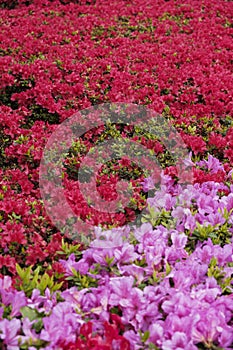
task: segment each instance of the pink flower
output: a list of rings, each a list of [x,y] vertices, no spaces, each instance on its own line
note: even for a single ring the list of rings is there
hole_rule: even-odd
[[[3,278],[0,278],[0,291],[1,289],[8,290],[11,288],[12,284],[12,280],[10,276],[3,276]]]
[[[65,269],[66,271],[66,276],[72,276],[73,274],[72,269],[78,270],[79,265],[78,262],[76,262],[75,254],[73,253],[69,256],[68,260],[64,260],[60,259],[59,261]]]
[[[198,348],[194,345],[192,341],[188,342],[188,340],[186,334],[182,332],[175,332],[172,336],[171,340],[167,340],[163,342],[162,346],[162,350],[197,350]]]
[[[134,282],[134,278],[131,276],[127,277],[119,277],[111,278],[110,283],[110,288],[111,286],[112,293],[109,300],[110,305],[117,305],[119,304],[125,307],[130,305],[129,295],[130,296],[131,295],[133,287]]]
[[[20,308],[24,306],[26,306],[26,297],[24,291],[18,291],[14,290],[10,291],[3,290],[1,291],[0,292],[3,305],[4,303],[6,306],[10,305],[12,306],[11,317],[18,316],[20,313]]]
[[[148,192],[150,190],[154,189],[155,184],[152,178],[153,177],[148,177],[150,178],[145,178],[142,184],[143,184],[143,190],[144,192]]]
[[[174,230],[171,234],[172,246],[166,248],[166,258],[169,262],[171,261],[175,261],[179,259],[185,258],[189,255],[188,254],[184,249],[188,239],[187,237],[188,236],[183,233],[178,233],[178,232]]]
[[[195,307],[194,303],[189,296],[185,294],[186,293],[180,291],[173,295],[170,299],[163,302],[162,307],[162,308],[166,314],[172,313],[176,313],[176,314],[181,317],[190,315],[191,309]]]
[[[192,330],[192,338],[194,342],[203,342],[207,344],[218,341],[222,334],[225,329],[225,341],[232,339],[233,333],[231,328],[226,323],[225,315],[217,310],[213,307],[209,307],[199,311],[200,316],[200,320],[196,323]]]
[[[208,160],[204,160],[197,163],[199,166],[203,166],[206,167],[211,174],[217,173],[220,170],[224,170],[224,167],[221,165],[219,160],[211,155],[210,153],[208,156]]]
[[[14,318],[13,320],[4,319],[1,321],[0,322],[0,339],[4,340],[3,341],[3,344],[7,345],[7,349],[12,350],[19,350],[18,343],[19,336],[17,335],[21,327],[21,323],[20,320]]]

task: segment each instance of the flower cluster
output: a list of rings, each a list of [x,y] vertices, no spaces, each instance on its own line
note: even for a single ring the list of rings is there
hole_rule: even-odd
[[[75,349],[79,348],[128,349],[145,349],[152,346],[159,349],[181,349],[218,348],[231,349],[233,342],[232,320],[233,304],[233,247],[232,243],[233,205],[233,184],[229,188],[226,184],[210,181],[200,184],[189,185],[189,188],[184,188],[168,175],[162,174],[161,190],[157,192],[154,198],[148,199],[149,208],[143,219],[144,223],[132,231],[129,226],[105,231],[96,227],[96,240],[78,256],[73,253],[66,259],[60,259],[66,281],[70,282],[70,287],[60,292],[50,292],[47,287],[42,293],[36,288],[27,296],[23,290],[13,288],[10,277],[5,276],[1,281],[1,337],[3,344],[12,345],[23,344],[31,349],[41,346],[46,349]],[[199,166],[213,166],[212,171],[216,173],[221,165],[218,160],[210,156],[207,162]]]
[[[117,0],[110,3],[103,0],[86,1],[46,0],[0,0],[1,25],[0,42],[0,290],[0,348],[9,350],[26,349],[66,350],[88,349],[113,350],[233,349],[233,185],[232,48],[232,7],[230,1],[218,0],[189,1]],[[47,141],[59,125],[79,110],[107,102],[124,102],[147,106],[170,122],[180,134],[190,153],[186,163],[193,167],[193,182],[186,186],[179,182],[177,170],[160,141],[148,134],[143,134],[129,125],[112,125],[87,131],[70,149],[64,164],[64,184],[66,197],[76,214],[95,225],[95,238],[88,247],[58,230],[46,213],[39,187],[39,166]],[[156,178],[147,177],[143,167],[136,166],[126,157],[120,157],[104,164],[98,173],[96,187],[100,196],[110,205],[115,198],[119,179],[127,179],[128,187],[121,186],[120,198],[123,203],[115,216],[105,213],[97,214],[89,205],[96,199],[90,195],[90,203],[85,203],[78,189],[80,183],[90,189],[89,166],[85,168],[83,180],[77,176],[82,159],[88,149],[120,132],[124,138],[131,138],[144,146],[160,160],[162,170],[156,176],[161,179],[159,187]],[[136,226],[127,225],[148,205]],[[130,202],[125,207],[125,193],[130,187],[132,191]],[[56,207],[57,212],[62,219],[63,207]],[[147,196],[148,190],[154,193],[151,197]]]

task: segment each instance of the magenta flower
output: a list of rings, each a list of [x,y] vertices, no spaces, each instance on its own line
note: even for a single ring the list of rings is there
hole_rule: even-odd
[[[182,317],[178,316],[178,315],[173,313],[169,314],[164,322],[163,326],[164,328],[164,338],[166,339],[172,337],[172,335],[176,333],[177,332],[181,332],[185,333],[187,337],[187,341],[191,341],[191,331],[193,327],[194,324],[198,321],[200,316],[195,314],[195,311],[189,315]]]
[[[95,240],[91,242],[91,248],[104,248],[104,249],[108,248],[109,250],[113,248],[122,246],[124,242],[123,237],[128,238],[130,231],[130,227],[126,225],[126,226],[115,228],[111,230],[103,230],[99,227],[95,227],[95,234],[96,238]]]
[[[31,307],[31,308],[35,308],[40,312],[42,312],[49,313],[57,303],[56,298],[56,294],[50,292],[49,288],[46,288],[44,295],[45,293],[44,297],[37,288],[33,290],[31,298],[28,298],[27,303],[27,305]]]
[[[77,270],[79,266],[75,259],[75,254],[73,253],[69,256],[68,260],[64,260],[60,259],[59,261],[65,269],[66,270],[65,275],[68,276],[72,276],[73,274],[72,269],[73,269]]]
[[[147,233],[151,234],[153,231],[153,229],[151,223],[143,223],[139,228],[135,227],[134,231],[134,235],[136,239],[140,242],[142,241],[144,235]]]
[[[131,346],[131,348],[137,350],[135,349],[140,349],[142,345],[141,338],[140,340],[140,335],[133,330],[129,330],[129,331],[124,332],[124,337],[130,342]],[[135,348],[135,344],[137,344],[136,346]]]
[[[20,320],[14,318],[13,320],[4,319],[1,321],[0,322],[0,339],[3,340],[3,344],[7,345],[7,349],[10,350],[19,350],[18,343],[19,336],[17,335],[21,327],[21,323]]]
[[[62,302],[55,306],[50,316],[43,318],[44,329],[41,331],[40,338],[41,339],[51,342],[50,345],[55,347],[59,340],[62,340],[74,342],[76,338],[76,335],[78,331],[80,326],[83,322],[80,317],[76,312],[74,308],[70,303],[66,302]]]
[[[115,258],[118,263],[118,265],[125,263],[130,263],[128,262],[135,261],[138,257],[139,259],[139,254],[137,254],[134,250],[134,246],[130,244],[125,242],[123,246],[119,248],[114,249],[114,251],[113,253]]]
[[[61,293],[62,298],[67,302],[71,303],[69,304],[77,305],[79,299],[80,293],[77,288],[78,287],[71,287],[73,288],[67,289]]]
[[[224,208],[225,207],[229,213],[233,208],[233,193],[231,193],[227,196],[222,197],[220,202],[223,203],[223,210]]]
[[[174,229],[171,233],[171,238],[174,249],[180,250],[184,248],[187,242],[188,238],[184,233],[180,233],[175,230]]]
[[[186,215],[186,216],[191,214],[191,213],[190,209],[181,207],[179,206],[172,210],[172,216],[177,219],[178,219],[180,223],[183,219],[185,215]]]
[[[162,341],[164,334],[164,325],[162,325],[160,324],[155,322],[150,325],[149,330],[150,335],[149,337],[149,341],[153,343],[157,346],[161,347]]]
[[[197,165],[205,167],[211,174],[217,173],[220,170],[224,170],[224,167],[221,165],[219,160],[211,155],[210,153],[208,156],[208,160],[203,160],[197,163]]]
[[[221,295],[221,289],[218,285],[217,282],[214,277],[211,277],[207,278],[204,285],[201,284],[192,289],[190,296],[195,299],[205,303],[206,302],[210,304],[214,302],[215,301],[217,297]]]
[[[12,317],[20,315],[20,309],[28,304],[27,303],[26,297],[24,291],[19,291],[21,292],[15,292],[14,295],[13,299],[11,300],[12,310],[10,316]]]
[[[12,280],[10,276],[5,276],[2,278],[0,278],[0,293],[2,289],[7,290],[11,289],[12,284]]]
[[[185,159],[184,157],[183,163],[185,166],[190,167],[195,165],[192,160],[192,152],[189,152],[189,154]]]
[[[225,217],[224,219],[223,216],[218,212],[216,213],[212,213],[206,216],[205,217],[203,221],[204,221],[204,224],[208,223],[212,225],[213,226],[219,225],[223,225],[226,221]]]
[[[197,343],[202,342],[208,345],[214,342],[217,342],[225,329],[225,339],[232,339],[233,333],[232,328],[228,326],[226,322],[225,315],[219,312],[213,307],[208,307],[204,309],[199,311],[200,316],[200,320],[195,324],[192,330],[192,337],[193,341]]]
[[[131,276],[127,277],[119,277],[111,278],[110,281],[110,285],[112,292],[110,296],[109,303],[110,305],[114,306],[119,304],[125,307],[130,306],[130,302],[129,298],[132,292],[134,282],[134,278]]]
[[[145,299],[143,293],[143,291],[138,288],[133,288],[132,292],[131,293],[128,297],[128,302],[125,300],[121,300],[120,299],[119,304],[122,308],[122,321],[127,324],[130,324],[137,330],[141,329],[144,330],[144,319],[143,312],[145,305]]]
[[[218,201],[213,199],[212,197],[210,200],[210,197],[204,194],[201,194],[197,200],[198,212],[201,214],[210,214],[218,210],[218,205],[219,207]]]
[[[218,339],[219,343],[220,346],[226,350],[231,349],[232,349],[233,339],[233,330],[231,326],[226,326],[222,331]]]
[[[172,208],[176,203],[176,198],[169,193],[166,193],[166,191],[158,191],[153,198],[148,198],[147,203],[151,206],[157,210],[162,210],[160,209],[164,208],[168,211],[172,209]]]
[[[194,345],[192,341],[188,341],[186,334],[182,332],[175,332],[172,336],[171,340],[167,340],[163,342],[162,349],[163,350],[198,350],[198,348]]]
[[[173,230],[171,234],[172,246],[166,248],[166,258],[169,262],[171,261],[175,261],[178,259],[180,259],[188,257],[188,254],[184,249],[187,242],[187,235],[186,235],[183,233],[179,233],[175,230]]]
[[[4,312],[4,307],[0,307],[0,320],[2,320]]]
[[[190,315],[192,308],[195,308],[195,303],[189,296],[182,292],[176,292],[170,299],[163,302],[162,307],[162,308],[166,314],[173,313],[177,314],[178,316],[182,317]]]
[[[132,276],[136,279],[138,284],[139,284],[143,281],[144,277],[144,268],[141,267],[134,264],[129,264],[131,265],[125,265],[119,266],[119,271],[123,274],[121,275],[128,276]]]
[[[2,302],[3,304],[7,306],[10,305],[12,306],[11,317],[18,316],[20,313],[20,308],[27,305],[26,297],[24,291],[19,291],[21,292],[12,289],[12,291],[2,289],[0,291]]]
[[[143,187],[143,191],[145,192],[149,192],[147,191],[154,189],[155,184],[153,179],[151,178],[153,177],[148,177],[147,179],[146,177],[142,183]]]
[[[37,321],[36,320],[32,321],[31,322],[28,318],[24,318],[22,322],[22,330],[24,334],[22,337],[20,334],[20,344],[22,344],[27,341],[30,340],[36,341],[40,337],[36,334],[35,330],[32,329],[33,324]]]

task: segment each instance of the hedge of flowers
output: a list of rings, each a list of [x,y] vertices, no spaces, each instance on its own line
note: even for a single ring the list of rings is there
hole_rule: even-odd
[[[232,94],[233,84],[232,63],[233,8],[230,1],[135,0],[95,1],[0,0],[1,25],[0,42],[0,91],[0,325],[0,348],[13,350],[22,349],[72,350],[91,349],[109,350],[154,349],[160,350],[183,349],[233,349],[233,135]],[[113,219],[110,215],[91,216],[90,207],[76,198],[77,208],[82,207],[82,215],[95,223],[95,238],[87,245],[59,231],[46,213],[39,186],[39,169],[41,157],[47,141],[58,126],[76,112],[106,102],[124,102],[147,106],[171,122],[182,137],[190,153],[188,161],[193,168],[193,182],[184,187],[178,182],[176,168],[164,155],[164,147],[149,135],[138,135],[129,124],[120,131],[126,136],[136,139],[156,154],[162,165],[159,186],[138,167],[125,158],[105,165],[99,173],[98,182],[99,192],[106,201],[115,198],[116,183],[122,176],[128,180],[134,190],[130,206]],[[73,189],[77,180],[77,174],[83,154],[100,139],[111,137],[118,129],[113,125],[103,130],[92,130],[77,141],[66,160],[65,168],[65,181],[71,197],[78,194]],[[147,205],[139,226],[127,225]],[[150,190],[154,191],[153,197],[146,194]]]

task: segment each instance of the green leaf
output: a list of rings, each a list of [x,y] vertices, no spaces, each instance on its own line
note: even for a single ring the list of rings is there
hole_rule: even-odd
[[[32,321],[38,318],[38,312],[34,309],[31,308],[27,306],[20,308],[21,315],[22,313],[23,318],[27,318],[31,321]]]
[[[46,272],[42,277],[40,281],[37,285],[38,289],[42,291],[44,291],[48,285],[50,281],[50,278],[48,274]]]
[[[172,269],[170,265],[169,266],[168,262],[166,262],[166,275],[170,275],[168,274],[170,273]]]
[[[148,339],[150,335],[150,333],[147,329],[147,331],[145,331],[143,335],[141,337],[142,342],[146,342]]]
[[[29,266],[29,267],[25,269],[21,268],[19,264],[16,263],[16,270],[20,278],[21,278],[23,282],[28,282],[30,279],[31,272],[32,266]]]

